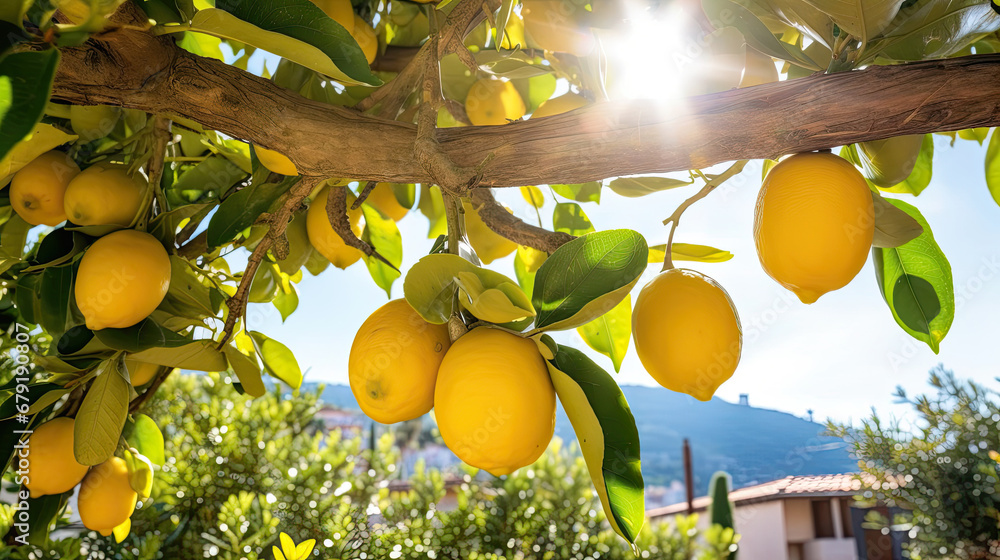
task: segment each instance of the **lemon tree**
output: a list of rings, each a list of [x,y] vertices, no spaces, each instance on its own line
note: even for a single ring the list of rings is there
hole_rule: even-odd
[[[738,304],[705,270],[734,256],[724,248],[673,239],[685,212],[756,160],[764,161],[753,234],[762,269],[807,304],[854,281],[870,252],[888,317],[937,352],[955,316],[952,270],[918,207],[933,171],[933,133],[987,145],[984,174],[995,201],[1000,197],[1000,118],[995,98],[1000,21],[995,5],[974,0],[850,1],[802,6],[792,0],[708,0],[680,7],[614,0],[375,1],[371,0],[21,0],[0,6],[0,326],[10,341],[12,371],[0,372],[0,465],[13,474],[19,431],[34,431],[33,478],[23,480],[43,528],[64,511],[74,491],[84,526],[120,541],[128,536],[136,503],[149,507],[149,491],[165,460],[162,433],[141,410],[175,369],[215,372],[248,398],[266,394],[266,378],[298,389],[304,374],[289,346],[246,325],[247,303],[272,305],[284,320],[301,306],[297,285],[306,274],[336,279],[337,269],[360,266],[385,293],[404,292],[361,323],[349,356],[337,356],[364,411],[378,422],[401,422],[434,411],[444,441],[465,463],[504,477],[536,461],[551,440],[557,400],[566,411],[579,437],[588,472],[612,529],[634,548],[645,521],[640,443],[634,420],[615,379],[582,351],[555,342],[550,332],[574,331],[617,370],[632,345],[646,371],[664,387],[706,400],[738,370],[743,343]],[[632,229],[600,229],[587,212],[608,196],[636,199],[671,188],[694,191],[664,219],[664,239],[648,240]],[[398,221],[418,213],[429,221],[420,255],[404,255]],[[495,199],[494,189],[517,186],[534,215],[518,216]],[[284,542],[275,555],[298,557],[306,552]],[[651,263],[662,271],[644,287],[638,281]],[[488,267],[512,258],[513,278]],[[540,211],[555,207],[547,229]]]

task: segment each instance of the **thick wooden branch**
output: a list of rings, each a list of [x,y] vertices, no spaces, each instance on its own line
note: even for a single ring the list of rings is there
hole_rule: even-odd
[[[755,159],[901,135],[1000,125],[1000,54],[976,56],[815,76],[680,100],[603,103],[562,115],[499,126],[440,129],[436,134],[442,153],[459,168],[476,169],[480,186],[500,187],[552,183],[577,183],[623,175],[677,171],[740,159]],[[180,116],[216,130],[287,154],[304,174],[392,182],[431,182],[431,178],[414,153],[415,126],[363,115],[354,110],[311,101],[260,78],[214,60],[196,57],[174,46],[168,38],[156,38],[139,31],[120,29],[73,49],[65,49],[54,89],[54,99],[85,104],[103,103]]]

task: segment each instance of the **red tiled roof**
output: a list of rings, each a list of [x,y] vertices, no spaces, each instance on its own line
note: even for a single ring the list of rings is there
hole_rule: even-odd
[[[786,498],[829,496],[851,496],[856,494],[862,489],[862,482],[855,473],[811,476],[792,476],[758,485],[741,488],[730,492],[729,498],[734,504],[762,502]],[[646,514],[651,518],[672,515],[685,512],[687,508],[687,503],[680,503],[650,510]],[[698,497],[693,502],[695,511],[706,510],[711,501],[710,497]]]

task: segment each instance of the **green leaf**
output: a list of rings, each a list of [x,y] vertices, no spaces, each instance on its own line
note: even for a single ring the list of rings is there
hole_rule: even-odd
[[[395,221],[369,205],[363,205],[362,209],[365,219],[365,228],[362,234],[362,239],[370,244],[375,250],[389,261],[395,268],[389,266],[381,260],[374,256],[364,256],[370,275],[377,285],[386,291],[387,296],[391,298],[391,286],[400,275],[399,268],[402,264],[402,238]]]
[[[85,396],[76,418],[74,434],[74,454],[77,461],[84,465],[98,465],[113,455],[124,427],[128,410],[131,387],[128,381],[119,369],[121,365],[120,355],[102,363],[95,378]]]
[[[136,450],[135,454],[129,449],[123,450],[123,457],[127,466],[129,482],[131,489],[135,491],[140,499],[146,499],[151,495],[153,480],[152,464],[150,460]],[[125,525],[130,528],[130,522],[126,519]],[[121,540],[125,536],[119,537],[116,533],[116,540]],[[118,526],[113,530],[118,531]]]
[[[986,183],[993,200],[1000,206],[1000,134],[995,127],[988,143],[985,159],[985,171]]]
[[[283,322],[296,310],[299,304],[299,299],[297,291],[293,283],[289,282],[286,275],[281,281],[281,286],[276,297],[271,302],[274,307],[278,310]]]
[[[529,270],[523,256],[523,251],[519,249],[515,255],[514,264],[515,277],[523,292],[530,298],[533,291],[536,272]]]
[[[885,30],[882,37],[870,43],[865,59],[873,59],[877,55],[891,60],[910,61],[949,57],[988,34],[1000,29],[1000,20],[990,7],[990,3],[977,0],[954,0],[946,2],[925,0],[908,9],[902,11]]]
[[[495,47],[498,52],[502,50],[502,47],[506,30],[507,23],[513,11],[513,7],[517,3],[516,0],[503,0],[500,7],[497,12],[495,20],[496,21],[495,30],[496,30],[494,39]]]
[[[459,299],[463,307],[479,319],[498,324],[510,323],[535,316],[530,301],[518,285],[505,277],[499,282],[490,282],[496,278],[480,267],[477,271],[459,271],[453,281],[459,286]]]
[[[875,226],[873,242],[873,247],[889,248],[898,247],[923,234],[923,229],[919,222],[904,211],[900,209],[878,194],[877,191],[873,191]]]
[[[893,20],[905,0],[829,0],[821,3],[811,4],[828,15],[839,28],[866,44],[873,38],[879,35]]]
[[[233,371],[239,380],[244,392],[254,398],[262,396],[266,393],[261,374],[261,369],[255,357],[247,356],[231,345],[226,345],[223,350]]]
[[[160,430],[152,419],[144,414],[138,413],[134,415],[134,421],[131,435],[127,439],[130,445],[136,448],[142,455],[146,457],[154,464],[161,466],[165,463],[164,438]]]
[[[589,218],[580,205],[574,202],[570,203],[560,202],[556,204],[553,213],[553,230],[563,232],[576,236],[583,235],[594,231],[594,228]]]
[[[602,182],[597,181],[580,184],[560,184],[550,185],[550,187],[556,194],[577,202],[591,202],[600,203],[602,186]]]
[[[674,242],[672,245],[671,258],[672,261],[687,261],[709,263],[718,263],[727,261],[733,258],[733,254],[731,252],[709,246]],[[653,264],[663,263],[665,256],[665,244],[663,244],[649,247],[648,263]]]
[[[694,183],[694,179],[684,180],[661,177],[621,177],[611,181],[609,187],[612,191],[621,196],[633,198],[647,195],[652,193],[690,185]]]
[[[156,347],[132,354],[129,357],[141,362],[176,368],[209,372],[223,371],[227,369],[226,357],[215,347],[213,340],[200,340],[176,347]]]
[[[948,332],[954,318],[955,306],[953,281],[950,263],[935,241],[930,227],[916,208],[900,200],[886,199],[892,204],[914,218],[923,227],[923,234],[896,248],[873,248],[873,259],[879,288],[897,323],[911,336],[926,343],[937,354],[939,350],[939,345]]]
[[[228,22],[227,29],[234,31],[235,37],[219,36],[234,39],[268,51],[308,67],[347,85],[367,85],[378,86],[382,83],[370,70],[363,52],[350,33],[309,0],[267,0],[252,2],[237,0],[217,0],[216,7],[260,29],[254,29]],[[198,18],[208,10],[200,10],[195,16],[195,21],[204,21]]]
[[[49,99],[55,73],[60,57],[58,49],[50,49],[43,51],[27,51],[8,54],[0,58],[0,159],[4,158],[19,142],[32,132],[43,115],[46,104]]]
[[[266,370],[270,375],[279,379],[294,389],[298,389],[302,382],[302,372],[292,352],[283,344],[257,331],[249,331],[255,350],[262,361]]]
[[[892,175],[897,173],[896,166],[908,166],[910,161],[899,161],[899,157],[907,159],[912,158],[906,146],[907,137],[899,137],[878,141],[848,145],[841,149],[840,156],[861,167],[870,188],[877,189],[883,192],[918,195],[929,185],[933,170],[933,134],[927,134],[922,136],[912,169],[905,179],[892,185]],[[880,177],[889,181],[880,180]]]
[[[63,494],[54,494],[28,499],[24,510],[32,512],[28,517],[28,525],[26,533],[28,544],[36,547],[51,547],[50,534],[53,525],[65,508],[68,497]]]
[[[648,248],[644,238],[636,231],[620,229],[591,233],[564,244],[543,263],[536,274],[532,300],[536,315],[536,332],[543,330],[565,330],[586,324],[614,307],[626,297],[639,278],[647,264]]]
[[[553,359],[547,361],[549,372],[560,401],[574,428],[591,477],[607,518],[613,529],[630,543],[634,543],[645,521],[644,500],[644,484],[641,471],[639,437],[634,418],[622,392],[611,376],[581,352],[572,348],[559,345]]]
[[[0,21],[4,21],[13,24],[19,28],[22,26],[25,14],[33,2],[33,0],[10,0],[3,3],[0,7]]]
[[[496,53],[484,52],[476,57],[480,70],[489,74],[510,79],[529,78],[550,74],[552,71],[547,65],[537,64],[514,55],[508,56],[499,55]]]
[[[531,113],[542,103],[552,97],[557,85],[557,81],[555,77],[551,72],[541,75],[528,78],[517,78],[511,79],[511,83],[515,86],[522,98],[526,106],[527,113]]]
[[[0,420],[7,420],[13,418],[20,413],[29,415],[37,412],[54,402],[48,395],[55,394],[59,396],[66,393],[63,386],[53,383],[36,383],[26,386],[27,390],[21,390],[15,395],[13,389],[9,391],[11,395],[0,403]],[[22,412],[25,405],[27,412]]]
[[[544,204],[544,195],[541,190],[536,186],[520,186],[520,192],[525,201],[534,208],[541,208]]]
[[[15,145],[0,161],[0,187],[7,184],[15,173],[40,155],[66,143],[76,140],[78,136],[66,132],[50,124],[39,123],[33,126],[32,131]]]
[[[780,41],[754,13],[737,3],[729,0],[702,0],[701,4],[704,11],[710,21],[719,22],[718,26],[727,25],[733,26],[741,32],[745,38],[747,45],[767,55],[816,71],[822,69],[799,49],[793,45]],[[818,13],[814,7],[808,6],[805,10]]]
[[[99,340],[112,349],[125,351],[131,353],[136,353],[155,347],[177,347],[187,345],[193,341],[163,327],[150,318],[146,318],[132,327],[124,328],[107,328],[95,331],[94,334]]]
[[[190,309],[191,313],[182,315],[194,318],[215,317],[216,310],[211,297],[211,289],[200,281],[195,272],[187,261],[176,255],[172,255],[170,259],[171,265],[171,277],[168,292],[161,307],[165,304],[175,308]]]
[[[217,247],[228,243],[244,230],[252,225],[257,218],[282,194],[286,191],[297,178],[286,178],[278,183],[255,183],[231,195],[223,201],[209,223],[207,231],[207,239],[209,247]]]
[[[222,155],[212,154],[197,164],[186,169],[171,186],[171,190],[184,191],[203,191],[219,193],[224,193],[232,186],[248,177],[248,172],[238,166]]]
[[[44,296],[41,300],[41,304],[39,320],[43,327],[54,336],[60,335],[72,326],[73,320],[70,307],[73,293],[74,268],[71,264],[58,267],[49,267],[42,272],[41,285],[41,292]]]
[[[628,348],[629,341],[631,337],[631,298],[629,294],[615,307],[600,317],[582,326],[578,327],[577,331],[586,344],[594,350],[611,358],[616,372],[620,372],[621,365]]]
[[[447,254],[432,254],[421,258],[408,272],[404,282],[404,297],[419,315],[432,324],[446,324],[453,311],[456,291],[460,296],[461,305],[479,318],[491,322],[504,323],[520,318],[533,316],[531,303],[514,281],[500,273],[480,267],[457,255]],[[510,319],[505,314],[515,316]]]

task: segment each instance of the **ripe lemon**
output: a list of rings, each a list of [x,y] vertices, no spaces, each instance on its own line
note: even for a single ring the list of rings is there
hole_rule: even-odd
[[[538,118],[560,114],[582,107],[588,104],[588,100],[582,96],[573,92],[569,92],[561,96],[549,99],[545,101],[532,113],[531,118]]]
[[[465,109],[471,123],[478,126],[507,124],[508,120],[515,120],[524,116],[526,109],[524,102],[517,90],[511,82],[497,79],[485,78],[479,80],[471,86],[465,101]]]
[[[470,243],[475,250],[483,264],[489,264],[514,252],[517,248],[517,244],[507,239],[490,229],[481,218],[471,204],[463,201],[466,233]],[[512,212],[508,207],[507,211]]]
[[[661,385],[671,390],[688,394],[702,401],[709,401],[718,387],[732,376],[741,357],[742,333],[737,313],[727,292],[711,278],[692,270],[674,268],[660,273],[642,289],[636,301],[632,317],[632,327],[636,351],[645,369]]]
[[[444,442],[461,459],[468,464],[500,476],[532,463],[543,453],[553,435],[555,419],[555,394],[546,365],[534,342],[497,329],[482,327],[471,331],[453,343],[440,366],[434,396],[435,415]]]
[[[124,364],[129,374],[130,381],[133,386],[136,387],[149,383],[159,370],[161,366],[146,362],[141,362],[129,357],[125,357]]]
[[[80,263],[75,283],[75,298],[90,330],[99,330],[105,328],[126,328],[140,322],[156,309],[168,291],[171,274],[171,263],[166,251],[156,238],[146,233],[125,229],[107,235],[99,239],[88,248]]]
[[[870,249],[874,232],[874,212],[872,195],[862,175],[853,165],[838,156],[828,153],[803,153],[786,158],[770,170],[763,183],[756,205],[754,225],[754,237],[759,259],[765,271],[780,284],[795,293],[803,303],[814,303],[821,295],[845,286],[863,267]]]
[[[87,473],[88,467],[77,462],[74,455],[74,436],[75,420],[67,417],[59,417],[43,424],[34,430],[28,439],[27,478],[25,485],[29,490],[31,497],[35,497],[68,492],[78,484]]]
[[[370,65],[374,60],[378,51],[378,39],[372,27],[363,19],[356,15],[354,17],[354,29],[351,35],[356,40],[365,56],[366,60]]]
[[[78,498],[78,512],[85,527],[98,532],[105,536],[111,535],[113,529],[128,520],[135,509],[137,494],[130,486],[127,464],[122,458],[114,457],[94,467],[82,481]]]
[[[254,150],[258,159],[263,166],[272,172],[288,176],[297,176],[298,172],[296,167],[292,161],[286,156],[278,152],[254,145]]]
[[[523,18],[526,40],[530,46],[554,52],[559,52],[582,56],[589,54],[594,49],[595,41],[593,32],[581,22],[587,13],[584,7],[585,2],[576,3],[570,0],[525,0],[522,4],[521,14]]]
[[[347,30],[349,33],[353,33],[355,26],[354,11],[350,0],[313,0],[313,3],[323,10],[330,18],[334,20]]]
[[[324,187],[313,201],[308,209],[306,225],[309,241],[315,249],[335,266],[344,269],[358,261],[362,257],[362,253],[358,250],[345,244],[340,236],[333,228],[329,221],[326,208],[330,187]],[[354,210],[349,209],[348,214],[352,229],[356,235],[360,235],[362,213],[360,209]],[[348,199],[348,209],[352,201]]]
[[[450,340],[447,325],[436,325],[426,322],[403,298],[389,302],[378,309],[365,321],[357,333],[351,348],[349,360],[349,379],[351,388],[363,412],[374,420],[386,424],[414,419],[430,411],[434,403],[434,388],[439,366],[450,346]]]
[[[76,225],[115,225],[126,227],[131,224],[141,206],[146,186],[144,181],[129,176],[124,167],[106,164],[95,164],[77,175],[67,186],[64,201],[64,209],[68,219]]]
[[[395,195],[391,184],[387,183],[378,183],[374,188],[365,201],[386,216],[397,222],[404,217],[410,210],[399,203]]]
[[[29,224],[55,226],[66,220],[64,208],[64,195],[70,181],[80,173],[80,169],[67,154],[57,151],[50,151],[37,157],[18,171],[11,180],[10,199],[14,211]]]

